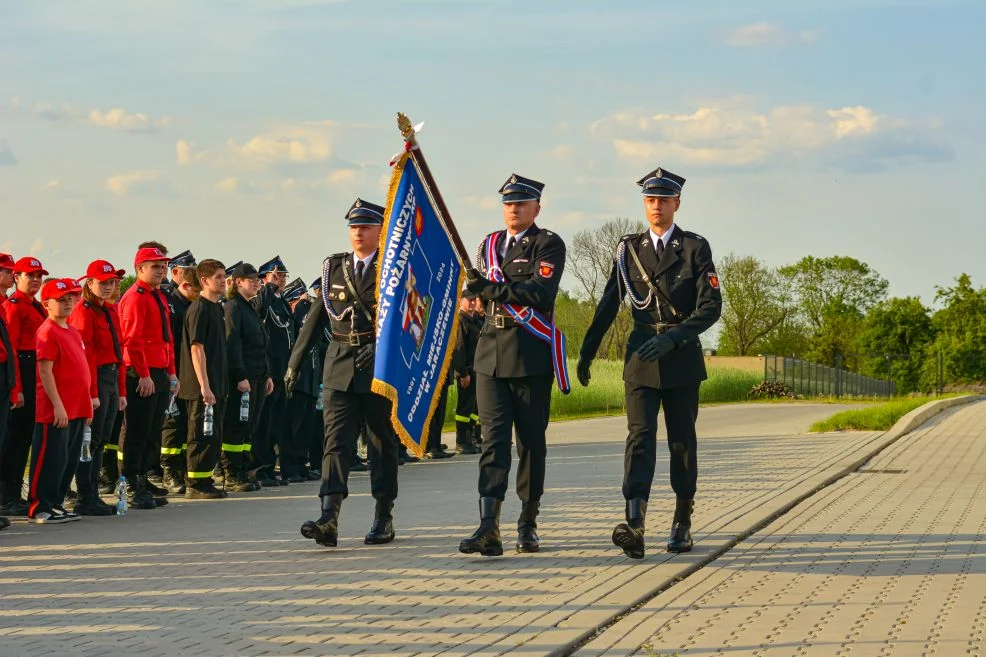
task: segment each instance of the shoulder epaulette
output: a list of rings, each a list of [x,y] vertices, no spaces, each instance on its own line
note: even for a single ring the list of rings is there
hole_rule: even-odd
[[[694,232],[688,231],[683,230],[685,237],[695,239],[700,241],[704,241],[705,239],[704,237]]]
[[[11,297],[7,299],[7,303],[8,302],[12,304],[17,304],[19,301],[19,299],[15,297]]]
[[[144,288],[139,286],[135,286],[136,292],[139,294],[143,294],[144,292]]]
[[[86,300],[84,301],[83,302],[83,307],[87,309],[93,308],[92,307],[92,305],[90,301]]]

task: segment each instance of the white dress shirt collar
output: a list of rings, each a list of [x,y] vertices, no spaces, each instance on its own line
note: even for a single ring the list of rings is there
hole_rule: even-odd
[[[654,229],[649,229],[650,234],[652,239],[655,251],[657,248],[657,244],[658,240],[662,240],[666,249],[673,233],[675,228],[675,224],[673,223],[669,228],[663,235],[659,236],[652,230]]]

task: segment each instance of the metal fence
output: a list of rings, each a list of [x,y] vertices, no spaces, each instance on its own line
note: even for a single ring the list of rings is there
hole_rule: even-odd
[[[792,357],[767,354],[764,357],[764,380],[781,382],[790,388],[795,393],[806,396],[834,396],[888,397],[896,395],[896,385],[891,381],[868,377],[840,368],[830,367]]]

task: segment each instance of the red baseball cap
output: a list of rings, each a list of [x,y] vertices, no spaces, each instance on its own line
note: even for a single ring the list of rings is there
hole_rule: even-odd
[[[53,279],[44,284],[41,290],[41,298],[42,302],[52,299],[58,299],[67,294],[76,293],[81,293],[82,289],[73,278],[62,278],[60,279]]]
[[[154,247],[150,247],[148,248],[142,248],[137,251],[134,262],[135,266],[148,262],[164,261],[168,263],[169,259],[160,249]]]
[[[44,275],[49,275],[48,271],[44,269],[40,261],[36,258],[28,256],[16,261],[13,268],[14,273],[40,273]]]
[[[85,278],[94,279],[101,282],[109,280],[113,278],[122,278],[126,274],[125,270],[117,269],[107,261],[103,260],[97,260],[89,264]]]
[[[0,253],[0,268],[13,269],[15,262],[10,254]]]

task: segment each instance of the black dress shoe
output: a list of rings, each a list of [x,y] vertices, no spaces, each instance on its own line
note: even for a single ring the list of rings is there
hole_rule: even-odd
[[[479,454],[481,451],[476,445],[471,442],[467,443],[457,444],[455,450],[457,454],[468,455],[472,455]]]
[[[667,545],[667,552],[681,553],[690,551],[693,546],[693,541],[690,534],[691,518],[694,504],[693,500],[686,500],[678,499],[676,503],[676,508],[671,531]]]
[[[74,505],[73,509],[74,513],[83,516],[106,516],[115,515],[115,509],[106,505],[91,499],[80,500]]]
[[[308,481],[320,481],[322,476],[320,471],[312,469],[308,471],[307,475]]]
[[[626,522],[618,524],[613,531],[612,538],[613,544],[622,549],[626,556],[635,559],[643,559],[645,552],[644,534],[645,530],[645,518],[647,502],[640,497],[626,501]]]
[[[425,458],[431,460],[437,460],[451,458],[455,455],[442,449],[430,451],[425,453]]]
[[[499,556],[503,554],[502,542],[499,529],[499,520],[501,501],[490,497],[480,498],[480,508],[481,522],[476,531],[469,537],[460,542],[459,549],[460,553],[471,554],[477,553],[485,556]]]
[[[361,472],[368,471],[368,466],[365,461],[358,457],[354,457],[351,463],[350,468],[350,472]]]
[[[294,483],[300,483],[308,481],[307,477],[305,477],[299,474],[292,474],[282,480],[282,481],[286,480],[287,482]]]
[[[364,544],[373,545],[385,544],[393,541],[395,537],[392,514],[393,502],[387,502],[377,501],[376,506],[374,520],[369,532],[365,537]]]
[[[306,521],[301,527],[301,535],[308,539],[314,539],[318,544],[329,547],[337,547],[338,518],[343,498],[343,494],[333,494],[321,497],[322,513],[319,519],[314,521]]]

